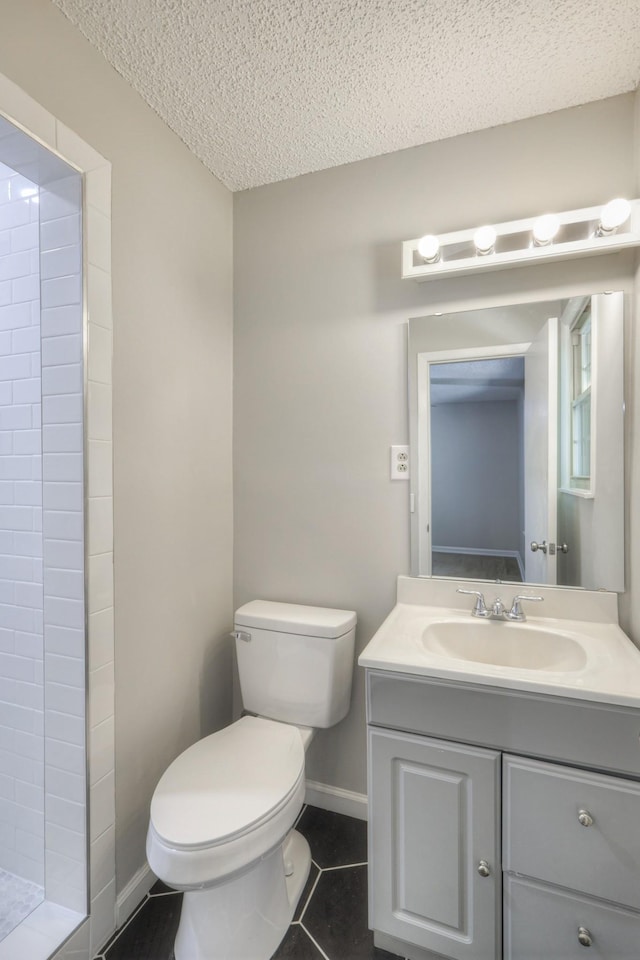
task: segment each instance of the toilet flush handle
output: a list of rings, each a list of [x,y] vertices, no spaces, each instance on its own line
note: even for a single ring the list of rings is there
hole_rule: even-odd
[[[232,631],[230,635],[232,637],[236,640],[240,640],[244,642],[250,642],[252,638],[251,634],[247,632],[243,631]]]

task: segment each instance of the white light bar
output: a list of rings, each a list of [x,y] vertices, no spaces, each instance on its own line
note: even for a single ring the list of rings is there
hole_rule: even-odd
[[[402,278],[423,282],[431,279],[468,275],[480,270],[489,271],[538,263],[610,253],[640,246],[640,200],[631,200],[629,219],[613,233],[598,235],[603,206],[580,209],[556,214],[560,227],[553,241],[542,245],[534,245],[533,230],[537,217],[493,225],[496,236],[494,251],[479,256],[474,241],[477,228],[438,235],[440,255],[436,262],[427,263],[418,251],[419,238],[402,242]]]

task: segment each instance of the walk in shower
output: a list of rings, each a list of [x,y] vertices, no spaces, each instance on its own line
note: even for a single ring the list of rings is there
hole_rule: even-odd
[[[0,117],[0,955],[23,956],[16,933],[25,924],[31,940],[41,934],[42,904],[51,916],[65,919],[70,931],[87,913],[85,677],[84,505],[83,409],[84,401],[82,247],[82,178],[76,171]]]

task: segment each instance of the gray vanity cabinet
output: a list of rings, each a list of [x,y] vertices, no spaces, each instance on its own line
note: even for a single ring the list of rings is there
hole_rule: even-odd
[[[412,960],[579,960],[640,960],[640,713],[638,709],[377,671],[367,671],[367,700],[369,759],[369,918],[377,946]]]
[[[369,729],[370,867],[375,880],[370,886],[370,923],[376,930],[439,955],[460,960],[493,960],[500,955],[500,906],[502,894],[499,852],[500,754],[494,751],[452,744],[421,736]]]

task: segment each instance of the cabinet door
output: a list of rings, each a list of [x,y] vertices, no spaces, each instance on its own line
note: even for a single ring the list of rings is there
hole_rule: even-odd
[[[373,929],[454,960],[494,960],[500,956],[502,879],[499,852],[500,782],[500,755],[492,751],[451,744],[442,741],[369,728],[369,896],[370,925]]]

